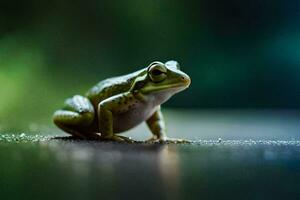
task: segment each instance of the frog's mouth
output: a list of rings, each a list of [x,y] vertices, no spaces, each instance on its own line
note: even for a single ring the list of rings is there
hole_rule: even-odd
[[[184,82],[181,83],[171,84],[170,84],[159,86],[151,86],[146,88],[142,90],[143,93],[156,92],[166,90],[176,90],[181,91],[189,87],[190,83],[189,81],[188,84]]]

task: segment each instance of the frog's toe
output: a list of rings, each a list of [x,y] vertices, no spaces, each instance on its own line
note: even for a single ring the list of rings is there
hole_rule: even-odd
[[[124,140],[129,143],[133,143],[138,142],[134,140],[129,137],[122,136],[118,135],[118,137],[122,138]]]
[[[174,143],[172,144],[177,144],[192,143],[192,142],[193,141],[184,139],[170,138],[166,137],[162,138],[159,138],[153,137],[151,138],[147,140],[146,139],[146,143],[156,143],[167,144]]]
[[[111,135],[113,136],[107,136],[103,137],[103,140],[112,141],[124,143],[134,143],[135,141],[127,137],[115,135]]]
[[[147,143],[160,143],[161,139],[157,138],[157,136],[152,136],[152,137],[144,141]]]
[[[192,141],[190,140],[182,139],[172,138],[168,138],[164,141],[167,143],[181,143],[179,144],[188,143],[192,143]]]

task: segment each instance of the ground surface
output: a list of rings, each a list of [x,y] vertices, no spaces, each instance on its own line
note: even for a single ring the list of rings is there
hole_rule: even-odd
[[[171,137],[183,137],[195,140],[195,143],[189,145],[131,144],[120,144],[105,142],[80,141],[65,139],[53,139],[53,135],[60,135],[64,134],[55,129],[54,134],[46,131],[35,136],[29,133],[11,135],[4,132],[0,138],[0,199],[113,199],[117,198],[162,199],[294,199],[300,199],[300,113],[293,111],[205,111],[200,112],[168,112],[166,116]],[[149,137],[149,132],[142,126],[126,134],[139,139]]]

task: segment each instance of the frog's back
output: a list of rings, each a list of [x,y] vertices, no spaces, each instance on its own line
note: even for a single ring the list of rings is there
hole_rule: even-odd
[[[86,93],[86,97],[91,101],[94,106],[97,106],[99,102],[100,102],[110,97],[124,92],[129,91],[135,79],[138,75],[142,73],[143,70],[139,70],[130,74],[111,78],[106,79],[101,81],[93,87]]]

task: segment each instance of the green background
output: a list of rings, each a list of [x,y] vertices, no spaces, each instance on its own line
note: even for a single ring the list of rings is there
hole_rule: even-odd
[[[75,94],[82,94],[99,81],[108,77],[126,74],[146,66],[154,60],[166,61],[172,59],[179,61],[184,71],[191,76],[192,84],[188,90],[179,94],[166,103],[165,107],[198,108],[300,108],[300,92],[298,88],[300,81],[300,54],[299,1],[267,0],[241,1],[230,0],[226,1],[207,0],[195,1],[168,0],[98,1],[71,1],[3,0],[0,4],[0,130],[23,128],[36,124],[49,124],[53,111],[61,106],[65,98]]]

